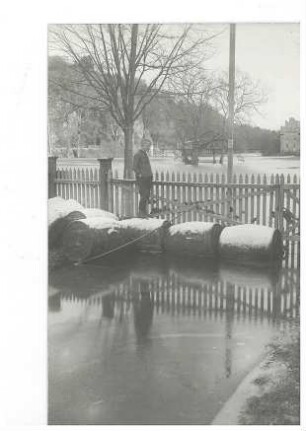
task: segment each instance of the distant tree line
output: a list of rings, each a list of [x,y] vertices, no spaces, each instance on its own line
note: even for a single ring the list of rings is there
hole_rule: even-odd
[[[78,83],[75,74],[75,66],[67,62],[64,58],[52,55],[49,59],[49,138],[54,147],[60,147],[66,150],[64,155],[77,156],[80,143],[84,147],[103,144],[112,153],[116,155],[123,154],[124,144],[124,137],[121,129],[115,122],[107,109],[96,106],[79,95]],[[143,112],[136,125],[134,132],[136,141],[140,141],[143,130],[148,130],[155,146],[161,149],[170,149],[190,152],[199,155],[207,149],[215,150],[217,154],[226,149],[226,117],[215,108],[209,98],[207,93],[203,94],[201,104],[194,103],[180,92],[175,93],[174,88],[173,91],[163,92],[153,99]],[[278,132],[251,126],[247,124],[235,124],[235,149],[239,152],[258,151],[264,154],[279,154],[280,140]],[[193,84],[199,83],[199,78]],[[90,98],[90,88],[87,91]],[[72,84],[75,92],[71,91]]]
[[[135,24],[117,25],[98,25],[56,25],[50,32],[51,43],[60,55],[49,56],[49,146],[67,147],[67,154],[77,157],[79,146],[101,145],[124,153],[126,177],[130,177],[134,142],[140,139],[145,130],[149,132],[155,145],[161,148],[179,148],[185,161],[196,163],[202,152],[208,149],[223,153],[227,144],[228,88],[227,75],[222,73],[209,76],[203,66],[204,62],[211,55],[210,42],[217,35],[204,32],[195,26],[181,26],[179,31],[164,25],[139,25]],[[278,138],[277,133],[245,125],[253,112],[258,110],[266,99],[259,85],[251,80],[246,74],[236,73],[235,99],[236,151],[256,150],[271,154],[277,152]]]

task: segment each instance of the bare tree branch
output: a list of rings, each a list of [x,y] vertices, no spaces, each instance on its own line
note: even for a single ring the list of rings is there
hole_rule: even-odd
[[[87,24],[85,25],[58,25],[52,29],[52,38],[58,49],[68,57],[91,90],[87,98],[94,103],[108,108],[110,113],[125,134],[125,144],[128,149],[125,162],[127,169],[131,174],[132,140],[132,132],[134,123],[150,103],[162,90],[167,82],[179,75],[191,71],[197,67],[210,55],[209,48],[212,40],[217,34],[208,34],[194,25],[186,25],[178,27],[158,24]],[[71,93],[85,98],[87,93],[79,90],[76,83],[71,83],[71,88],[67,85],[64,91],[71,91]],[[195,87],[192,92],[197,93]]]

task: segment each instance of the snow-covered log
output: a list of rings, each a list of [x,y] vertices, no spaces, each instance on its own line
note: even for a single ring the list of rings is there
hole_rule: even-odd
[[[114,214],[110,212],[101,209],[93,208],[85,208],[83,211],[87,219],[88,218],[97,218],[95,217],[109,218],[114,220],[118,220],[118,217]]]
[[[83,211],[84,207],[78,202],[72,199],[66,200],[60,197],[53,197],[55,198],[48,199],[48,226],[52,225],[58,218],[62,218],[66,216],[73,211]]]
[[[215,223],[205,222],[187,222],[171,226],[165,240],[165,250],[170,253],[189,256],[210,257],[215,257],[217,253],[219,236],[222,229],[221,225]]]
[[[277,230],[271,227],[251,224],[246,224],[244,225],[231,226],[223,229],[219,239],[219,255],[222,260],[231,261],[240,264],[247,263],[245,264],[262,265],[269,266],[276,263],[282,258],[283,250],[281,233]]]
[[[48,235],[49,247],[50,249],[61,246],[61,242],[63,233],[70,222],[74,220],[84,219],[85,217],[84,210],[83,206],[76,201],[71,199],[70,200],[66,200],[60,197],[55,197],[48,200]]]
[[[62,241],[64,254],[71,262],[81,262],[90,257],[105,253],[126,243],[125,228],[116,220],[108,218],[96,217],[72,222],[65,230]]]
[[[153,219],[130,218],[119,222],[126,230],[126,237],[128,241],[132,241],[137,240],[134,244],[134,248],[139,251],[152,252],[162,252],[164,249],[164,240],[171,222],[164,220],[151,218]]]

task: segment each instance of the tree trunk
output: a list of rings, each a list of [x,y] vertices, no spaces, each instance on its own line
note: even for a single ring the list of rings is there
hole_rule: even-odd
[[[124,141],[125,145],[124,150],[124,178],[129,179],[133,178],[133,125],[124,128]],[[132,186],[123,189],[123,198],[124,212],[124,216],[133,216],[134,196]]]
[[[129,62],[129,67],[128,76],[126,84],[127,95],[126,98],[127,104],[127,108],[125,112],[125,119],[124,138],[125,142],[124,157],[124,178],[133,178],[133,132],[134,120],[133,120],[135,112],[134,111],[134,102],[135,80],[136,66],[135,62],[136,60],[136,56],[138,33],[138,24],[132,24],[131,41],[131,48]]]
[[[124,151],[124,178],[132,178],[133,176],[133,125],[129,125],[131,126],[127,126],[124,130],[124,144],[125,142]]]
[[[199,161],[199,152],[197,148],[195,148],[194,150],[193,148],[191,160],[192,165],[193,165],[197,166]]]

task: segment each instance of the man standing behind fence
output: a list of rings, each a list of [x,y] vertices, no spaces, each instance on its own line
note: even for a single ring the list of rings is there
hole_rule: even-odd
[[[152,187],[153,176],[150,161],[148,156],[148,152],[151,146],[151,141],[144,137],[141,141],[141,148],[134,156],[133,165],[133,169],[135,173],[140,196],[139,205],[139,217],[147,217],[147,208],[150,195]]]

